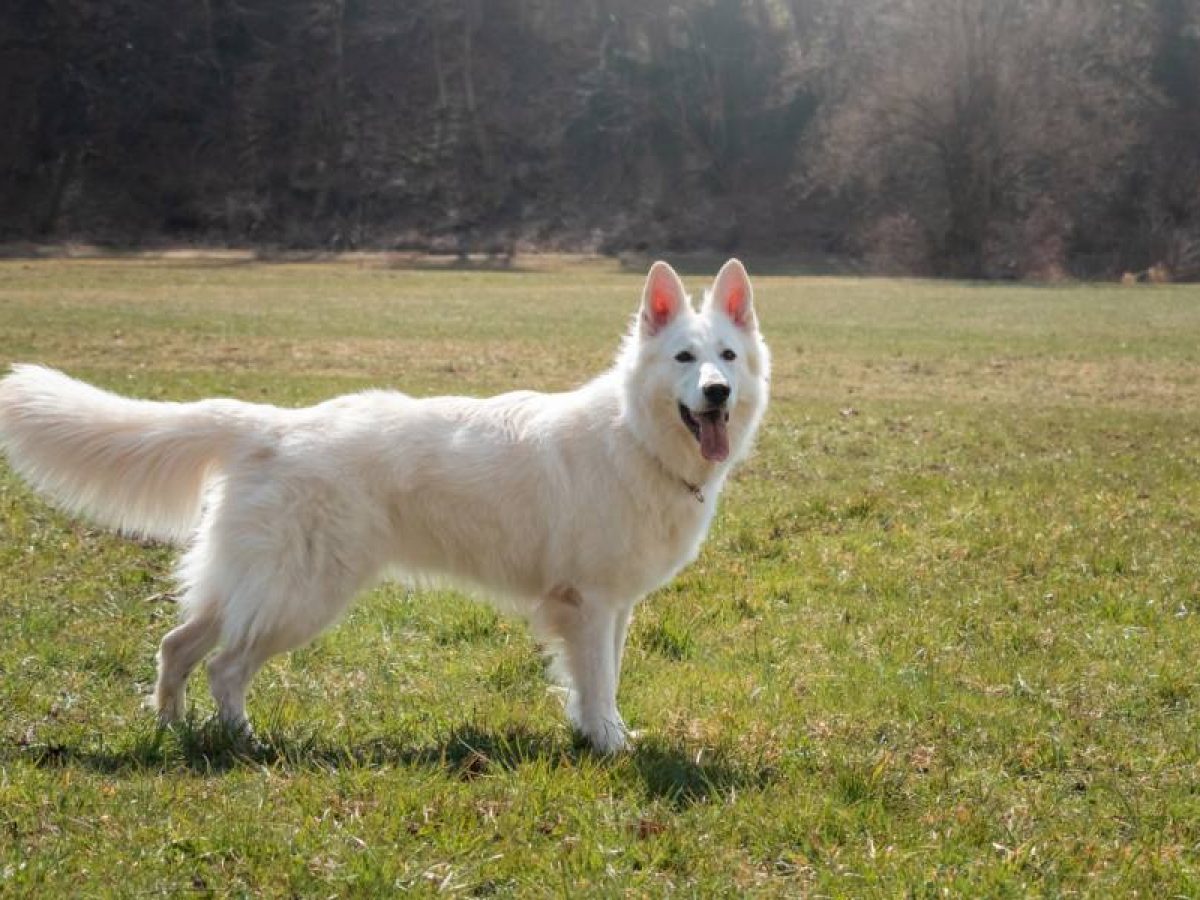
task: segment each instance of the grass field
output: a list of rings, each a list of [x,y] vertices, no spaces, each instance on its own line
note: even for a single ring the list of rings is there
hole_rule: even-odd
[[[158,734],[141,701],[153,678],[153,651],[172,619],[169,548],[139,545],[65,519],[35,498],[0,463],[0,895],[372,896],[403,890],[471,895],[900,896],[1197,896],[1200,877],[1200,288],[1018,287],[903,281],[771,277],[757,280],[759,315],[776,360],[772,405],[757,453],[732,482],[701,560],[638,610],[620,694],[625,718],[645,733],[635,753],[608,760],[576,747],[526,629],[457,594],[386,587],[365,596],[347,622],[309,648],[272,663],[256,681],[249,708],[266,746],[242,753],[207,723],[212,707],[201,675],[192,680],[190,725]],[[374,384],[421,394],[569,387],[606,365],[640,290],[640,277],[600,263],[520,272],[415,271],[360,264],[263,264],[203,260],[0,262],[0,362],[41,361],[137,397],[185,399],[221,394],[294,406]]]

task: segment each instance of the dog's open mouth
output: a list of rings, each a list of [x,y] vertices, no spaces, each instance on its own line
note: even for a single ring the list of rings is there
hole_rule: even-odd
[[[707,460],[717,462],[725,460],[729,454],[727,426],[729,416],[727,410],[719,408],[695,414],[680,402],[679,407],[681,419],[699,443],[702,456]]]

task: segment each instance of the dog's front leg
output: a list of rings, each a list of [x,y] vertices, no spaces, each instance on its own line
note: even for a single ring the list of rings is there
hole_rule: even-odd
[[[625,647],[631,618],[636,601],[620,605],[616,610],[616,620],[613,638],[613,646],[615,677],[619,684]]]
[[[553,590],[543,609],[542,625],[561,645],[561,659],[568,688],[567,713],[573,725],[598,752],[607,753],[619,751],[627,745],[628,731],[616,706],[619,656],[613,649],[621,643],[628,617],[628,605],[612,601],[601,593],[583,592],[571,587]]]

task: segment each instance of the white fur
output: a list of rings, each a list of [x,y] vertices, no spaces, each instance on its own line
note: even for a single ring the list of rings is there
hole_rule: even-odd
[[[124,531],[189,543],[179,568],[184,622],[162,640],[155,700],[164,723],[182,714],[186,676],[211,651],[208,676],[223,721],[246,729],[245,693],[252,676],[270,656],[305,644],[340,617],[355,595],[391,568],[480,587],[529,620],[536,634],[554,649],[568,686],[568,712],[575,726],[602,752],[622,747],[628,735],[615,701],[627,625],[636,601],[673,577],[700,549],[729,469],[748,449],[766,407],[770,359],[754,318],[749,281],[738,261],[726,263],[701,311],[694,312],[673,269],[657,262],[647,280],[642,306],[613,368],[575,391],[553,395],[524,391],[486,399],[451,397],[416,399],[397,392],[367,391],[299,410],[224,400],[165,404],[117,397],[43,367],[18,364],[0,384],[0,442],[16,470],[63,507]],[[678,408],[702,409],[704,387],[716,380],[729,386],[729,457],[720,463],[704,459]],[[747,296],[740,324],[726,311],[725,297],[739,289]],[[680,350],[692,352],[695,362],[677,362]]]

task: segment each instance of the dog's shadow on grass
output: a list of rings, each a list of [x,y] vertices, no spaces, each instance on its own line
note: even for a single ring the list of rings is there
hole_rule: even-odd
[[[565,772],[609,767],[633,774],[653,799],[663,799],[680,808],[728,795],[731,791],[764,786],[775,777],[772,768],[737,762],[714,752],[702,753],[654,737],[641,739],[631,752],[608,757],[598,755],[560,731],[539,732],[517,727],[497,729],[460,724],[436,740],[411,744],[387,736],[340,744],[318,734],[297,735],[271,730],[252,742],[234,736],[212,723],[176,725],[170,732],[150,731],[136,735],[128,745],[112,748],[80,742],[22,742],[0,750],[0,763],[20,759],[42,768],[81,768],[111,776],[139,772],[183,772],[202,777],[217,777],[235,769],[266,767],[317,772],[356,768],[422,768],[465,782],[513,771],[534,762]]]

